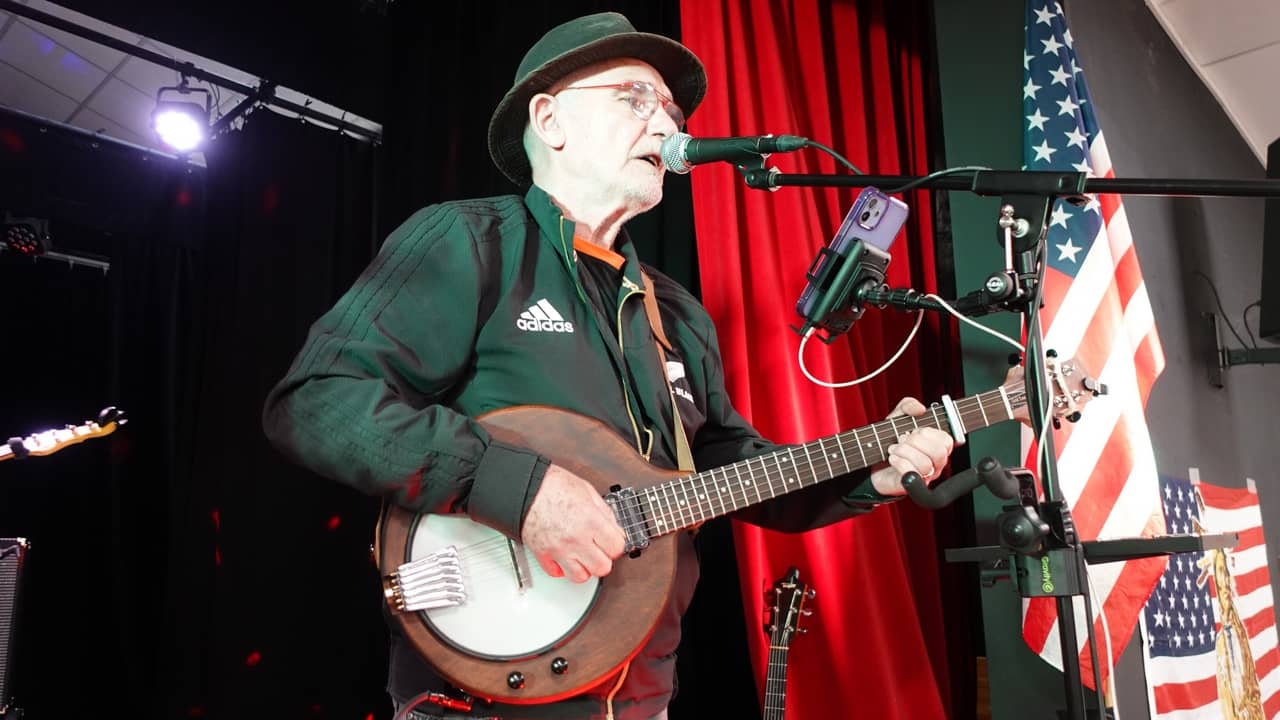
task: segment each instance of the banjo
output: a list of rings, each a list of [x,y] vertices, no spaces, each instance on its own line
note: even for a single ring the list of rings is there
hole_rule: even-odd
[[[695,474],[653,467],[612,429],[592,418],[548,406],[517,406],[488,413],[478,419],[495,440],[532,449],[590,482],[601,492],[626,535],[629,559],[619,558],[609,575],[580,583],[548,576],[523,544],[461,514],[427,514],[385,503],[378,525],[375,552],[389,609],[417,651],[454,685],[479,698],[506,703],[531,704],[553,702],[600,686],[637,654],[654,629],[674,584],[676,560],[675,534],[711,519],[887,460],[887,449],[901,434],[918,427],[938,427],[962,441],[966,432],[1013,419],[1026,420],[1027,398],[1021,375],[1011,372],[1011,379],[996,389],[954,401],[946,397],[921,416],[901,416]],[[1070,415],[1094,393],[1094,384],[1072,362],[1048,359],[1055,415]]]

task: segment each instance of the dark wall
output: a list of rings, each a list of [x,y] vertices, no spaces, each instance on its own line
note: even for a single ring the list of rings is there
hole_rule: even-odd
[[[1269,543],[1274,549],[1280,529],[1280,495],[1275,481],[1280,452],[1272,436],[1274,399],[1280,396],[1280,375],[1274,365],[1233,367],[1222,373],[1223,388],[1209,384],[1213,349],[1203,316],[1221,308],[1245,342],[1249,340],[1240,319],[1243,308],[1261,296],[1262,199],[1125,197],[1124,203],[1146,282],[1167,364],[1151,395],[1146,413],[1160,473],[1185,478],[1193,467],[1207,483],[1236,487],[1256,479]],[[1141,0],[1071,0],[1063,4],[1118,178],[1262,178],[1264,168]],[[1014,167],[1020,162],[1020,95],[1023,3],[1018,0],[986,0],[977,3],[937,0],[948,162]],[[1005,584],[983,591],[994,718],[1022,718],[1061,703],[1060,676],[1031,655],[1020,640],[1018,601]],[[1126,718],[1148,718],[1141,662],[1141,637],[1136,635],[1117,670],[1120,712]],[[967,203],[983,211],[982,200],[953,198],[957,238],[966,230],[987,238],[989,215],[962,215]],[[959,287],[971,287],[981,272],[973,257],[962,257],[957,239]],[[992,371],[970,357],[969,379]],[[1234,348],[1243,344],[1223,328],[1223,343]],[[1258,314],[1250,312],[1251,326],[1256,336]]]
[[[1264,201],[1260,199],[1128,197],[1125,204],[1168,365],[1150,396],[1147,417],[1160,472],[1184,479],[1196,467],[1205,482],[1230,487],[1244,486],[1246,478],[1256,479],[1269,548],[1280,547],[1280,485],[1276,484],[1280,452],[1274,438],[1275,399],[1280,397],[1280,366],[1249,365],[1223,371],[1221,388],[1211,384],[1213,337],[1207,330],[1205,316],[1222,310],[1217,320],[1223,346],[1239,347],[1250,339],[1242,322],[1242,310],[1260,297]],[[1136,1],[1072,0],[1066,9],[1118,177],[1264,178],[1264,167],[1143,3]],[[1124,717],[1146,717],[1139,644],[1132,643],[1118,678],[1129,691],[1121,696]],[[1275,552],[1268,554],[1272,579],[1278,576]],[[1257,311],[1249,313],[1252,332],[1257,337]],[[1224,326],[1232,323],[1241,341]]]

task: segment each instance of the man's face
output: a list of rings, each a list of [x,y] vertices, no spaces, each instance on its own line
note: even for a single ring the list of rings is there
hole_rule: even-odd
[[[560,121],[565,132],[565,144],[560,159],[565,176],[583,191],[583,196],[607,205],[621,202],[623,207],[639,212],[650,209],[661,200],[664,169],[660,157],[662,140],[680,129],[664,107],[670,91],[662,77],[652,66],[637,60],[618,60],[597,66],[593,71],[574,77],[557,90],[555,95],[561,106]],[[647,82],[657,93],[650,118],[642,119],[647,110],[641,102],[638,115],[637,102],[651,96],[631,88],[601,88],[596,86]]]

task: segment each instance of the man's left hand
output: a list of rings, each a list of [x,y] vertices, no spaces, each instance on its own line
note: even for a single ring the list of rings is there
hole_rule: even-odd
[[[940,475],[954,446],[954,441],[951,435],[937,428],[924,427],[913,429],[899,437],[899,441],[887,447],[888,464],[874,471],[870,478],[876,491],[883,495],[900,495],[905,494],[901,481],[903,475],[914,470],[927,483]],[[888,417],[894,417],[906,415],[921,416],[928,410],[918,399],[908,397],[902,399]]]

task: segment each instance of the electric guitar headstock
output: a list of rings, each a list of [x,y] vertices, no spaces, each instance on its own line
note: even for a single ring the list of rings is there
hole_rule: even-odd
[[[1095,397],[1109,393],[1107,387],[1091,376],[1075,358],[1059,359],[1051,350],[1044,360],[1051,399],[1052,414],[1054,418],[1064,418],[1073,423],[1080,419],[1082,407]],[[1028,403],[1023,366],[1016,366],[1010,370],[1003,386],[1013,407],[1013,416],[1020,421],[1029,424]]]
[[[90,421],[78,426],[69,425],[62,428],[45,431],[24,437],[13,437],[0,447],[0,461],[38,456],[50,455],[66,447],[92,438],[105,437],[127,422],[124,413],[112,405],[101,411],[95,421]]]

